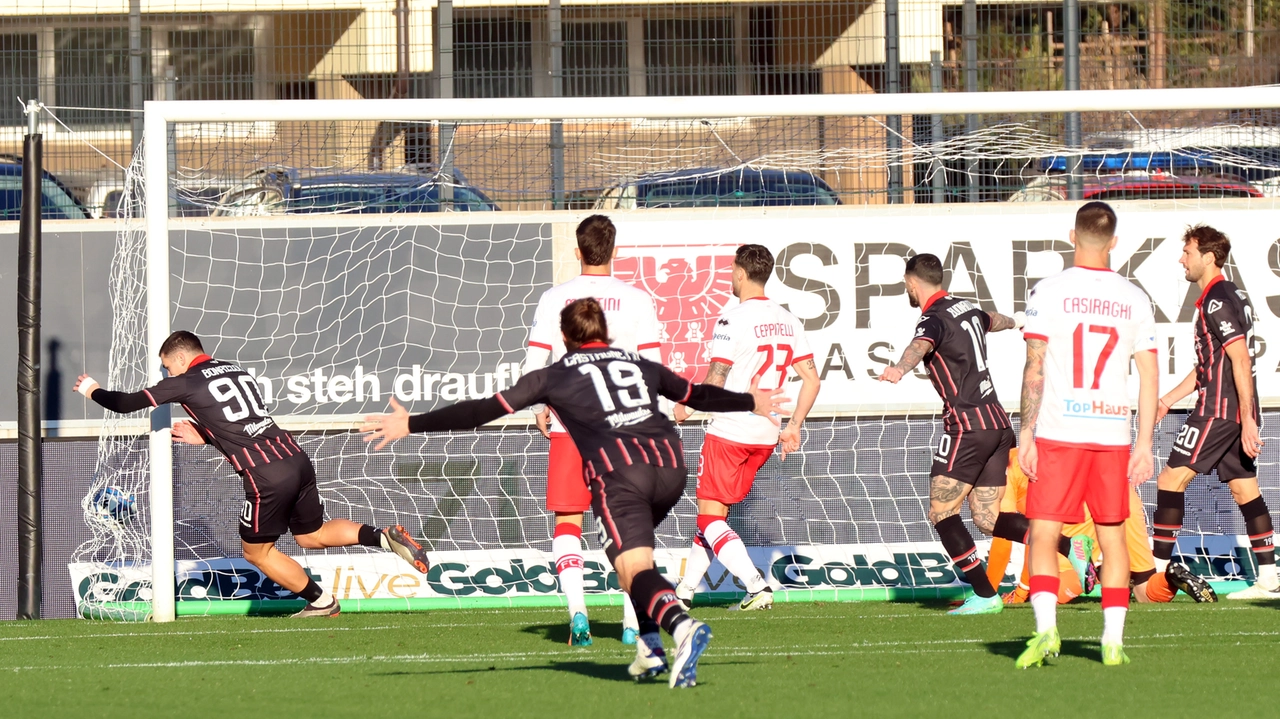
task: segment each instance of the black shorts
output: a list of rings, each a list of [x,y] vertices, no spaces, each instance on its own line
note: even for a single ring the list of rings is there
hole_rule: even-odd
[[[687,472],[685,468],[659,467],[646,464],[634,464],[591,479],[592,507],[599,525],[600,541],[611,563],[619,553],[638,547],[655,548],[655,530],[682,497],[687,483]]]
[[[1216,468],[1220,482],[1228,482],[1235,479],[1257,477],[1256,460],[1245,454],[1241,443],[1242,427],[1239,423],[1222,419],[1193,420],[1189,419],[1180,431],[1171,450],[1167,466],[1174,467],[1189,467],[1198,474],[1208,474]]]
[[[315,469],[309,457],[302,452],[281,460],[246,470],[243,475],[245,498],[238,529],[242,540],[249,543],[272,543],[288,531],[296,535],[314,533],[324,524],[323,507],[318,494]]]
[[[1010,452],[1014,445],[1015,439],[1011,429],[969,431],[949,430],[943,434],[934,453],[931,477],[944,476],[975,487],[1004,487]]]

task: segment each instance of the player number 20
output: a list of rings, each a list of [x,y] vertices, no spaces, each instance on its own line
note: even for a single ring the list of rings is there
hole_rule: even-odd
[[[1201,431],[1200,429],[1189,425],[1184,425],[1181,429],[1175,441],[1176,444],[1189,450],[1194,450],[1198,442]]]
[[[229,377],[221,377],[208,385],[211,394],[218,402],[227,404],[223,409],[224,415],[228,421],[233,422],[243,420],[253,414],[257,416],[265,416],[266,412],[259,398],[255,381],[249,375],[241,375],[239,379],[240,387]]]
[[[625,408],[636,408],[650,404],[652,400],[640,369],[633,363],[622,361],[611,361],[606,367],[615,389],[618,402]],[[578,367],[581,373],[590,377],[602,408],[607,412],[613,412],[618,408],[613,399],[615,393],[611,393],[601,370],[595,365],[588,364]]]

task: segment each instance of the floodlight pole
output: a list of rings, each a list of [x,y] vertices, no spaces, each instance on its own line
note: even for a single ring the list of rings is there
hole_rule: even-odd
[[[1064,0],[1064,89],[1068,91],[1080,91],[1080,45],[1079,0]],[[1078,151],[1082,143],[1081,117],[1078,111],[1065,113],[1065,123],[1066,145],[1078,152],[1067,157],[1067,181],[1068,199],[1078,201],[1083,199],[1083,179],[1080,172],[1082,158]]]
[[[899,0],[885,0],[885,51],[886,93],[897,94],[901,92],[901,77],[899,43]],[[902,144],[902,115],[887,115],[886,120],[886,148],[890,157],[899,157]],[[893,204],[902,204],[904,199],[902,168],[901,162],[893,161],[888,169],[888,203]]]

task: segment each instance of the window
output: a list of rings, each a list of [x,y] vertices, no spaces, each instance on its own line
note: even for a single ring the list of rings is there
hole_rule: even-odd
[[[175,31],[169,32],[170,58],[176,77],[176,100],[230,100],[253,99],[255,62],[254,31],[245,29],[205,30]]]
[[[37,38],[36,34],[0,34],[0,99],[0,125],[20,125],[25,123],[23,109],[15,99],[20,97],[23,101],[36,98],[39,91]]]
[[[622,22],[571,22],[563,25],[564,47],[564,95],[570,97],[590,97],[625,96],[629,94],[626,25]]]
[[[532,97],[532,47],[530,22],[503,18],[487,19],[463,19],[456,22],[454,28],[454,52],[455,68],[454,93],[457,98],[473,98]]]
[[[57,104],[65,107],[94,108],[85,110],[61,110],[60,117],[69,124],[120,124],[129,122],[129,114],[110,110],[129,110],[131,103],[129,37],[127,28],[111,29],[78,29],[58,30],[55,34],[55,81]],[[144,29],[141,46],[144,53],[141,64],[142,68],[143,100],[153,99],[149,31]]]
[[[44,219],[85,219],[87,215],[82,207],[69,195],[65,189],[46,177],[42,182],[42,207],[41,214]],[[22,176],[17,174],[0,176],[0,220],[20,220],[22,196]]]
[[[736,87],[734,51],[733,21],[727,18],[697,19],[650,20],[645,22],[644,50],[647,75],[647,94],[653,96],[693,96],[734,94]]]

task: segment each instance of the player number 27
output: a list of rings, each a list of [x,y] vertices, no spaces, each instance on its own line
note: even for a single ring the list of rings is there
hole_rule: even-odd
[[[1073,384],[1074,388],[1080,389],[1085,387],[1085,358],[1084,341],[1086,333],[1103,335],[1107,339],[1094,363],[1091,389],[1097,390],[1100,386],[1100,381],[1107,362],[1113,353],[1118,342],[1118,331],[1114,326],[1086,325],[1082,323],[1075,328],[1073,335]]]
[[[608,373],[616,390],[617,401],[625,408],[634,408],[647,405],[651,402],[650,395],[641,370],[633,363],[622,361],[613,361],[607,364]],[[586,364],[579,367],[581,373],[590,377],[602,407],[607,412],[613,412],[618,408],[613,400],[613,395],[599,367],[591,364]],[[634,389],[634,394],[629,390]]]

